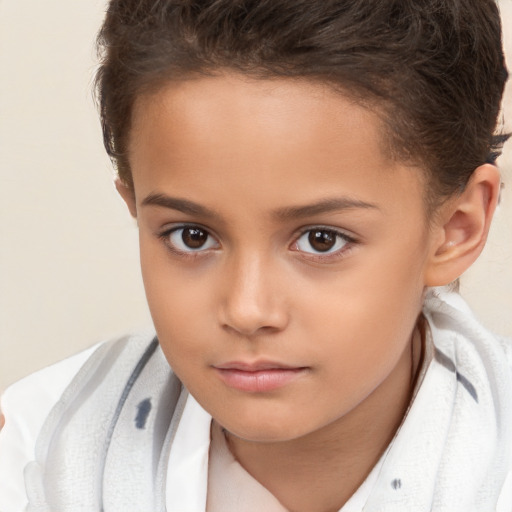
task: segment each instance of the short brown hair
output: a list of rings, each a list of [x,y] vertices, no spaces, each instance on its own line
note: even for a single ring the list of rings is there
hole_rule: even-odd
[[[368,106],[380,105],[390,147],[399,158],[419,164],[427,170],[435,197],[443,197],[463,189],[475,168],[486,162],[494,162],[506,137],[495,133],[502,95],[507,76],[502,48],[500,16],[495,0],[124,0],[111,0],[97,41],[102,60],[96,77],[105,145],[125,185],[133,186],[127,149],[133,104],[139,94],[168,80],[213,73],[225,68],[260,77],[303,77],[330,83],[352,95],[369,101]]]

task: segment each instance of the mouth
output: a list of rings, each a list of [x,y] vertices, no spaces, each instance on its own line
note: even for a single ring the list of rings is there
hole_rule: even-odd
[[[296,367],[269,361],[260,361],[255,363],[235,362],[230,362],[214,366],[215,371],[219,377],[228,387],[242,391],[252,393],[262,393],[272,391],[284,387],[303,375],[308,371],[308,367]]]

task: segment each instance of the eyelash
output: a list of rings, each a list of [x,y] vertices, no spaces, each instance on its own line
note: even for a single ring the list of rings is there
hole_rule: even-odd
[[[355,238],[336,228],[328,226],[316,225],[303,228],[294,238],[294,240],[290,246],[290,250],[301,253],[308,260],[321,262],[334,261],[346,257],[348,252],[350,252],[358,242]],[[305,235],[314,231],[331,233],[335,236],[337,240],[341,239],[345,244],[339,249],[333,252],[307,252],[296,248],[301,238]],[[157,238],[161,239],[169,251],[181,258],[191,259],[195,259],[199,257],[204,257],[212,248],[183,251],[177,248],[170,243],[170,236],[174,233],[187,229],[198,229],[205,232],[207,236],[217,240],[208,229],[198,224],[183,224],[167,229],[159,234]],[[216,244],[220,245],[218,240]]]
[[[184,251],[177,248],[169,241],[172,234],[186,229],[198,229],[206,233],[207,237],[216,239],[210,232],[208,229],[198,224],[185,224],[181,225],[178,225],[164,231],[158,235],[170,252],[182,258],[194,259],[196,258],[205,256],[205,252],[210,249],[203,249]]]
[[[291,246],[296,246],[304,235],[313,233],[314,232],[325,232],[334,234],[337,240],[341,239],[345,243],[342,247],[333,252],[322,252],[310,253],[296,249],[291,249],[306,255],[306,258],[313,261],[321,262],[336,261],[347,256],[348,254],[358,242],[357,239],[336,228],[329,226],[316,225],[312,226],[308,226],[302,229]]]

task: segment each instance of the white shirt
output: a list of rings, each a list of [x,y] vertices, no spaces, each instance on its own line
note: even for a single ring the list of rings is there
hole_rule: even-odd
[[[211,443],[212,418],[189,394],[169,458],[166,489],[166,506],[168,511],[193,512],[227,512],[232,509],[238,512],[260,512],[263,503],[265,512],[287,512],[272,494],[247,473],[231,454],[222,435],[213,428],[215,442]],[[26,465],[35,458],[35,446],[40,431],[47,416],[77,372],[99,345],[95,345],[87,350],[26,377],[7,389],[2,397],[1,409],[6,419],[5,425],[0,434],[0,512],[22,512],[27,504],[23,472]],[[361,487],[343,507],[339,512],[360,512],[378,474],[380,462],[372,471]],[[237,503],[236,508],[226,509],[230,504]]]
[[[97,347],[96,345],[66,360],[43,369],[19,381],[7,389],[1,398],[1,410],[6,420],[5,426],[0,433],[0,512],[18,512],[24,510],[27,502],[23,476],[23,471],[27,463],[35,459],[35,445],[38,435],[47,416],[79,369]]]
[[[381,468],[374,468],[367,480],[340,512],[360,512],[363,506],[375,512],[389,512],[417,510],[449,510],[453,512],[512,511],[512,409],[510,402],[512,383],[512,344],[494,336],[479,325],[459,296],[433,290],[426,307],[426,315],[436,346],[436,354],[427,371],[425,364],[421,370],[424,378],[405,420],[388,450]],[[35,442],[44,419],[91,350],[30,376],[9,389],[2,401],[7,424],[0,435],[0,512],[22,512],[26,502],[22,472],[23,466],[34,458]],[[206,509],[209,490],[210,497],[220,489],[228,489],[230,500],[238,491],[242,501],[254,483],[242,473],[247,485],[240,489],[234,487],[231,480],[222,482],[223,472],[219,472],[221,483],[209,489],[218,451],[210,442],[211,417],[189,396],[169,455],[166,503],[169,512],[217,512]],[[225,464],[233,464],[237,477],[244,471],[228,454]]]

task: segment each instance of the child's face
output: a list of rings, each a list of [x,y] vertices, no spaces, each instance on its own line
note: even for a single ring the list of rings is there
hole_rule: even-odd
[[[410,339],[421,307],[426,267],[433,246],[424,208],[422,171],[389,160],[381,148],[380,125],[377,116],[319,84],[284,79],[255,81],[231,75],[172,84],[151,96],[139,98],[134,113],[130,149],[140,233],[142,269],[148,300],[162,348],[176,373],[199,402],[228,430],[243,438],[257,440],[286,440],[312,433],[343,418],[375,393],[381,393],[380,407],[394,407],[397,395],[410,385]]]

